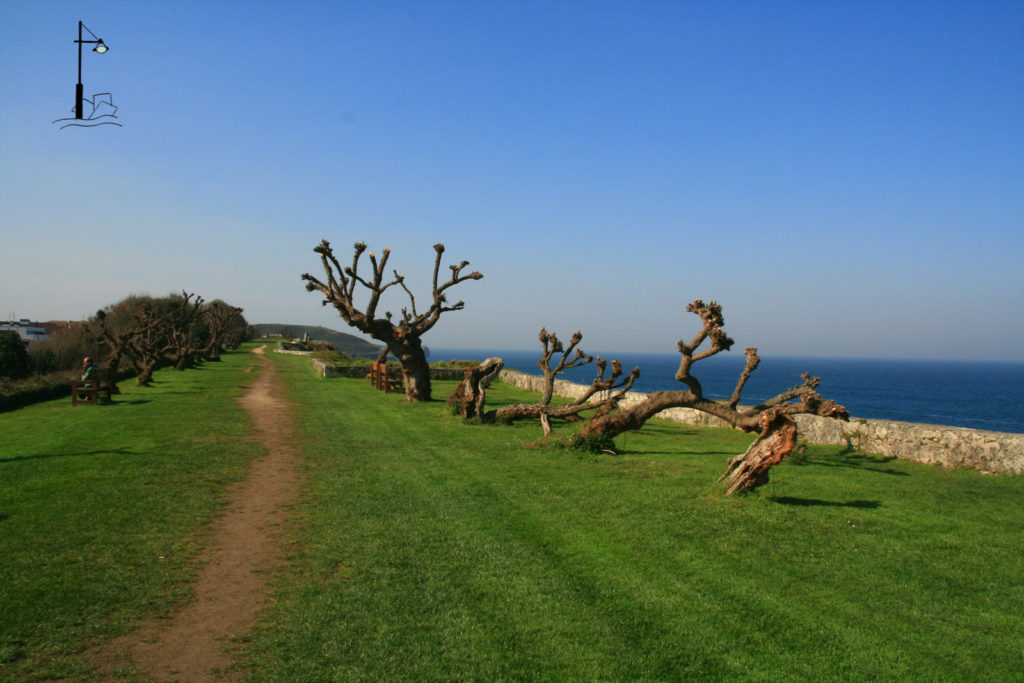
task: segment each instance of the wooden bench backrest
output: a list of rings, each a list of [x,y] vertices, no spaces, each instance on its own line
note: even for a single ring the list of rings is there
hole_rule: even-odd
[[[371,362],[370,380],[376,389],[388,392],[396,391],[401,384],[401,380],[396,378],[391,375],[388,365],[385,363]]]

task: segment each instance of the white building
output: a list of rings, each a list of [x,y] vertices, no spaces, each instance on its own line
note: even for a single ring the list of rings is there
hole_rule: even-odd
[[[0,332],[4,332],[11,331],[17,333],[20,339],[27,345],[35,341],[44,341],[51,338],[44,327],[27,319],[22,319],[17,321],[0,322]]]

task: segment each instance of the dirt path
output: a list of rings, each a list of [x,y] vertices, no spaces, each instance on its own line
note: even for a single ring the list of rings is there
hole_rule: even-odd
[[[258,439],[268,452],[253,464],[245,479],[229,488],[225,512],[210,525],[205,549],[197,560],[200,567],[191,600],[168,620],[153,620],[106,645],[98,659],[108,673],[131,665],[154,681],[229,681],[241,678],[241,671],[226,671],[232,664],[232,640],[247,633],[267,596],[267,580],[282,563],[282,527],[290,505],[297,496],[299,482],[289,406],[281,397],[282,389],[273,364],[260,347],[256,350],[263,368],[240,402],[250,414]]]

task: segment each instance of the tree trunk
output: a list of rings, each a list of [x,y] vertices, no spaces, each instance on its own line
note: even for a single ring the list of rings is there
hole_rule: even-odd
[[[465,370],[465,377],[449,397],[447,401],[448,405],[455,405],[459,415],[466,419],[484,417],[486,400],[486,390],[489,385],[498,375],[503,367],[503,361],[499,358],[487,358],[479,366]]]
[[[553,396],[554,390],[554,383],[555,375],[549,370],[545,368],[544,373],[545,380],[541,398],[538,404],[544,406],[549,405]],[[549,432],[546,430],[545,435]]]
[[[119,371],[119,365],[122,352],[119,348],[113,355],[108,365],[108,378],[111,394],[120,394],[121,392],[117,385],[117,379]]]
[[[757,417],[742,415],[723,404],[699,398],[691,392],[677,390],[656,392],[649,395],[648,399],[630,408],[621,409],[593,420],[581,430],[581,437],[597,436],[613,439],[623,432],[640,429],[649,419],[665,409],[679,407],[689,407],[724,419],[744,431],[752,431],[757,429]]]
[[[719,480],[728,478],[730,485],[726,495],[748,491],[763,485],[769,481],[769,470],[791,452],[796,443],[797,433],[797,424],[790,416],[776,410],[768,410],[761,417],[762,431],[752,443],[744,454],[730,459],[726,472]]]
[[[429,365],[419,339],[415,337],[408,337],[406,343],[399,341],[390,350],[399,360],[401,364],[405,391],[405,398],[406,402],[432,401],[432,392]]]
[[[152,380],[152,376],[157,362],[156,359],[144,358],[133,362],[136,372],[136,381],[138,385],[143,386],[150,384]]]

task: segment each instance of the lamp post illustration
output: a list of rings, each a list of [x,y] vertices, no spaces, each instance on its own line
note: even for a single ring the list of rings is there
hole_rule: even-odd
[[[96,44],[92,51],[102,54],[108,51],[108,46],[104,43],[103,39],[99,38],[79,20],[78,40],[74,41],[78,44],[78,77],[76,88],[75,119],[83,119],[83,94],[82,71],[82,47],[83,43]],[[83,29],[91,35],[94,40],[83,40]]]

